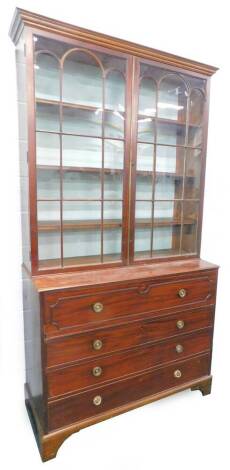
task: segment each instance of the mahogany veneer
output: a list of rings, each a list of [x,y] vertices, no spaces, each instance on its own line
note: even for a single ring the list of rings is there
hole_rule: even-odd
[[[185,389],[200,390],[204,396],[211,392],[211,362],[218,267],[199,258],[200,248],[208,110],[208,79],[217,69],[213,67],[73,26],[17,8],[9,34],[16,45],[19,81],[20,137],[28,149],[28,165],[24,154],[23,178],[27,180],[26,190],[23,185],[23,264],[26,376],[25,393],[27,409],[43,461],[53,458],[64,440],[73,433],[88,426]],[[72,103],[34,95],[34,63],[37,35],[42,43],[49,39],[57,51],[52,56],[62,63],[64,51],[72,46],[92,49],[91,58],[108,54],[127,61],[127,105],[118,117],[126,122],[124,168],[94,168],[93,162],[85,166],[64,164],[62,150],[60,156],[60,165],[55,161],[53,165],[46,154],[43,161],[37,161],[36,150],[35,105],[48,107],[52,110],[63,106],[74,111],[98,113],[98,107],[93,104]],[[136,168],[136,142],[145,142],[141,137],[137,140],[137,122],[146,119],[146,115],[137,109],[139,73],[142,66],[162,69],[177,76],[186,76],[201,83],[201,96],[207,92],[204,108],[204,123],[197,122],[197,112],[189,110],[190,122],[186,117],[183,103],[179,103],[177,121],[174,113],[171,119],[161,116],[147,117],[147,121],[171,129],[179,128],[175,144],[176,168],[159,169],[154,162],[154,171]],[[101,177],[104,191],[104,178],[109,175],[123,176],[122,215],[100,219],[96,217],[82,219],[63,217],[63,174],[73,172],[76,177]],[[175,193],[170,197],[184,206],[182,212],[174,205],[172,214],[154,217],[156,198],[152,200],[152,214],[135,217],[135,184],[139,177],[155,182],[161,176],[172,182]],[[101,229],[106,231],[122,229],[122,252],[103,253],[103,239],[101,238],[101,254],[88,253],[81,257],[71,253],[65,257],[63,240],[66,234]],[[38,174],[53,177],[61,178],[60,192],[49,199],[37,194]],[[200,143],[194,138],[190,144],[188,140],[203,129],[203,142],[201,162],[196,159],[193,168],[187,167],[187,159],[180,160],[184,149],[191,153],[195,147],[200,156]],[[61,206],[60,220],[56,216],[37,219],[38,204],[52,200]],[[44,247],[39,241],[39,237],[51,237],[60,231],[60,257],[55,251],[55,240],[51,244],[51,256],[40,256]],[[135,248],[134,243],[135,234],[138,229],[151,231],[151,246]],[[167,231],[166,245],[171,240],[171,247],[154,245],[154,229],[160,231],[162,239]],[[61,130],[49,130],[47,134],[63,137]],[[186,128],[185,144],[179,143]],[[112,108],[105,106],[104,112],[113,112]],[[186,208],[192,205],[190,212],[186,215]],[[30,209],[24,210],[28,200]],[[114,141],[123,140],[114,136]]]

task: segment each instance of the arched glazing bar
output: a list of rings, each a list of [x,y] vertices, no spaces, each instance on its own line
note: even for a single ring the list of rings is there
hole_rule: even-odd
[[[151,176],[144,171],[143,162],[138,161],[138,147],[140,143],[139,131],[137,134],[136,197],[135,244],[134,259],[168,256],[177,256],[185,253],[195,252],[195,245],[193,232],[197,231],[197,224],[199,208],[200,182],[198,175],[199,157],[200,149],[193,153],[190,149],[190,140],[196,136],[198,125],[191,120],[191,97],[194,101],[192,90],[195,80],[184,76],[180,73],[168,72],[158,69],[154,66],[141,64],[140,84],[146,78],[149,84],[155,78],[157,102],[155,109],[150,105],[151,97],[142,108],[146,110],[143,112],[149,131],[152,126],[151,142],[153,146],[154,162],[151,184],[147,182]],[[138,232],[138,225],[137,208],[139,204],[145,217],[140,226],[139,233],[142,229],[143,241],[136,239]],[[139,189],[140,179],[145,177],[145,199],[139,201],[140,193]],[[139,128],[140,114],[140,104],[142,100],[139,98],[138,123]],[[145,252],[136,248],[145,245]],[[141,96],[141,87],[138,92]]]
[[[61,267],[61,250],[62,245],[61,222],[61,179],[60,174],[61,138],[60,134],[61,124],[60,106],[61,92],[61,76],[60,61],[57,55],[47,49],[41,49],[35,55],[35,87],[36,109],[36,184],[37,214],[38,228],[42,227],[47,228],[49,222],[53,220],[56,226],[56,231],[52,233],[47,237],[44,232],[38,231],[38,253],[39,265],[43,266],[44,261],[48,256],[55,259],[54,266]],[[52,173],[47,168],[53,168]]]
[[[142,220],[147,219],[153,222],[153,200],[155,173],[155,155],[156,129],[155,123],[157,96],[157,85],[155,79],[150,76],[146,75],[140,77],[139,86],[138,109],[137,140],[137,146],[136,169],[137,173],[136,186],[135,215],[135,244],[134,246],[135,252],[143,252],[143,232],[148,241],[149,250],[151,253],[152,239],[152,222],[147,227],[143,228]]]
[[[122,238],[124,198],[123,191],[124,154],[126,104],[126,59],[78,47],[69,49],[63,47],[64,53],[60,54],[61,46],[59,52],[56,56],[59,66],[59,96],[36,96],[37,104],[52,108],[52,119],[48,119],[50,125],[45,129],[39,129],[39,134],[44,135],[46,129],[49,140],[53,142],[58,138],[59,159],[55,161],[56,167],[55,171],[43,172],[43,187],[45,178],[47,187],[55,185],[54,180],[59,182],[59,191],[53,192],[52,207],[47,195],[45,200],[38,202],[44,205],[40,227],[40,237],[54,238],[52,258],[56,258],[53,263],[53,267],[87,264],[95,264],[122,259]],[[45,233],[45,224],[53,217],[49,228],[52,233]],[[58,111],[58,127],[54,118],[56,108]],[[40,265],[45,267],[46,253]],[[84,252],[85,247],[92,249],[92,253]],[[57,239],[60,230],[61,244]],[[45,195],[40,192],[38,197]],[[51,210],[46,210],[48,204]],[[84,240],[85,236],[91,239]]]

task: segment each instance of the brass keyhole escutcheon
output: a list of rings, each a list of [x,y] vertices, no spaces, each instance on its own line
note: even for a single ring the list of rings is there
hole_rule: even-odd
[[[100,339],[96,339],[95,341],[94,339],[93,345],[93,349],[96,350],[100,350],[102,348],[103,344],[101,340]]]
[[[95,377],[99,377],[102,373],[102,368],[99,366],[97,366],[93,368],[92,372]]]
[[[93,403],[95,406],[99,406],[102,402],[102,398],[99,394],[97,397],[96,395],[93,399]]]
[[[178,353],[182,353],[184,349],[182,345],[178,344],[177,343],[175,350],[176,348],[176,352]]]
[[[184,321],[182,320],[178,320],[176,324],[177,328],[179,329],[183,329],[185,324],[184,325]]]
[[[178,295],[181,299],[182,298],[186,297],[187,293],[186,289],[183,288],[178,291]]]
[[[102,303],[98,302],[97,302],[95,303],[94,303],[92,307],[95,313],[100,313],[103,309],[104,307]]]
[[[174,373],[174,377],[177,378],[181,378],[182,374],[180,370],[178,369],[179,370],[175,370]]]

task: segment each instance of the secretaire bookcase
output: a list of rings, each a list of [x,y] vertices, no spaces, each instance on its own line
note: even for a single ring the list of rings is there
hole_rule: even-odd
[[[47,460],[55,456],[60,445],[69,435],[85,427],[184,389],[198,389],[205,395],[211,392],[211,361],[217,275],[218,267],[200,259],[200,251],[210,77],[217,68],[60,22],[17,8],[9,33],[16,46],[18,90],[21,202],[26,370],[26,404],[42,459]]]

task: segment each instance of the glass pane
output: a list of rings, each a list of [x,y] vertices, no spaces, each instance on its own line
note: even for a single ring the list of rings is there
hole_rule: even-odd
[[[97,201],[83,201],[79,202],[71,201],[63,202],[63,224],[65,230],[75,230],[90,229],[88,228],[94,229],[100,227],[101,221],[101,203]]]
[[[102,115],[101,111],[94,111],[83,109],[74,108],[63,106],[63,118],[62,131],[66,133],[79,134],[77,135],[102,136]]]
[[[174,175],[163,175],[157,174],[155,180],[155,200],[170,199],[180,199],[182,196],[183,182],[183,178],[177,177],[172,176]]]
[[[100,172],[93,172],[91,169],[91,172],[77,171],[68,171],[64,172],[63,177],[63,199],[99,199],[101,196],[101,177]]]
[[[104,116],[104,131],[105,137],[115,138],[122,139],[124,138],[124,120],[125,120],[124,116],[121,112],[117,111],[109,112],[111,111],[105,111]]]
[[[60,78],[59,63],[57,58],[47,53],[41,53],[36,56],[35,75],[35,92],[36,98],[60,101]]]
[[[156,85],[153,79],[149,78],[143,78],[141,81],[139,95],[139,115],[149,116],[154,117],[156,114]]]
[[[174,120],[185,123],[186,119],[187,99],[188,93],[184,82],[181,78],[174,74],[170,74],[163,78],[160,84],[159,91],[157,107],[158,109],[158,117],[160,118]]]
[[[47,202],[38,202],[37,205],[38,231],[38,250],[39,266],[42,268],[50,268],[60,266],[61,262],[61,246],[60,223],[60,202]]]
[[[185,145],[186,127],[187,126],[178,124],[159,121],[158,120],[157,129],[157,143],[161,144],[170,145]]]
[[[116,169],[123,169],[124,165],[124,143],[120,141],[110,140],[105,140],[104,143],[104,166],[105,168]]]
[[[116,227],[121,226],[122,220],[122,202],[110,201],[109,202],[105,201],[104,204],[103,212],[104,216],[104,225],[109,227],[109,224],[115,224]]]
[[[56,231],[60,229],[60,202],[56,201],[43,201],[37,203],[37,212],[38,226],[38,230],[43,232]]]
[[[99,63],[94,54],[75,50],[67,55],[64,62],[63,75],[63,102],[77,103],[77,104],[94,106],[102,109],[102,72]]]
[[[85,137],[69,136],[62,136],[62,156],[63,166],[71,167],[94,168],[101,168],[102,162],[102,143],[101,139],[97,139]]]
[[[47,170],[41,169],[37,169],[37,198],[40,199],[60,199],[60,171]]]
[[[137,225],[146,226],[146,225],[151,227],[152,223],[152,202],[150,202],[136,201],[135,214],[135,223],[137,227]]]
[[[157,226],[166,225],[177,225],[181,223],[181,202],[171,201],[158,201],[154,203],[154,226],[159,225]]]
[[[180,254],[180,236],[181,226],[163,226],[161,227],[155,227],[153,231],[153,250],[152,257],[173,256]]]
[[[42,133],[36,132],[36,159],[37,165],[46,166],[60,166],[60,139],[59,135]]]
[[[146,118],[138,117],[138,139],[136,139],[140,142],[148,142],[152,143],[155,142],[155,121],[153,118],[147,117]]]
[[[190,201],[189,202],[185,201],[183,205],[183,221],[182,244],[182,248],[183,252],[190,253],[196,253],[197,249],[197,228],[199,209],[199,203]]]
[[[143,175],[137,174],[136,183],[136,199],[139,200],[143,199],[144,200],[152,200],[153,194],[153,175],[151,174],[147,175]]]
[[[151,235],[152,231],[150,227],[144,228],[136,227],[135,232],[135,258],[149,258],[151,255],[151,240],[152,236]]]
[[[105,86],[105,109],[111,109],[115,111],[121,112],[125,111],[125,83],[124,79],[122,75],[119,71],[114,70],[110,72],[106,75]]]
[[[123,174],[116,173],[115,170],[111,171],[105,171],[104,174],[104,199],[122,199],[123,193]]]
[[[172,173],[176,175],[183,176],[184,166],[184,155],[185,153],[183,148],[166,146],[162,146],[158,145],[156,149],[156,171],[161,172]]]
[[[61,234],[58,230],[54,232],[45,231],[38,233],[38,249],[39,269],[46,269],[60,267],[61,265]]]
[[[36,129],[39,130],[58,132],[60,131],[60,116],[59,105],[53,104],[36,103]]]
[[[153,172],[154,166],[154,146],[149,144],[137,144],[137,171],[142,171]]]
[[[115,229],[109,229],[104,231],[103,244],[103,250],[104,254],[103,259],[104,262],[108,261],[112,261],[121,259],[122,239],[122,230],[118,228],[113,228]]]
[[[83,229],[74,231],[70,230],[65,230],[63,234],[63,254],[64,258],[63,263],[64,266],[70,266],[86,264],[95,264],[101,261],[100,251],[101,253],[101,231],[98,229],[91,230]]]
[[[189,123],[195,125],[201,125],[203,119],[204,107],[204,97],[203,93],[199,90],[197,89],[193,89],[190,94],[190,98],[189,103],[190,101],[189,116]]]
[[[201,151],[196,149],[195,150],[191,149],[187,149],[186,166],[186,174],[185,195],[185,199],[191,199],[189,198],[198,199],[200,198],[200,189],[201,167]]]
[[[202,127],[196,127],[189,126],[188,133],[188,145],[194,147],[201,147],[202,145],[203,134],[203,130]]]

